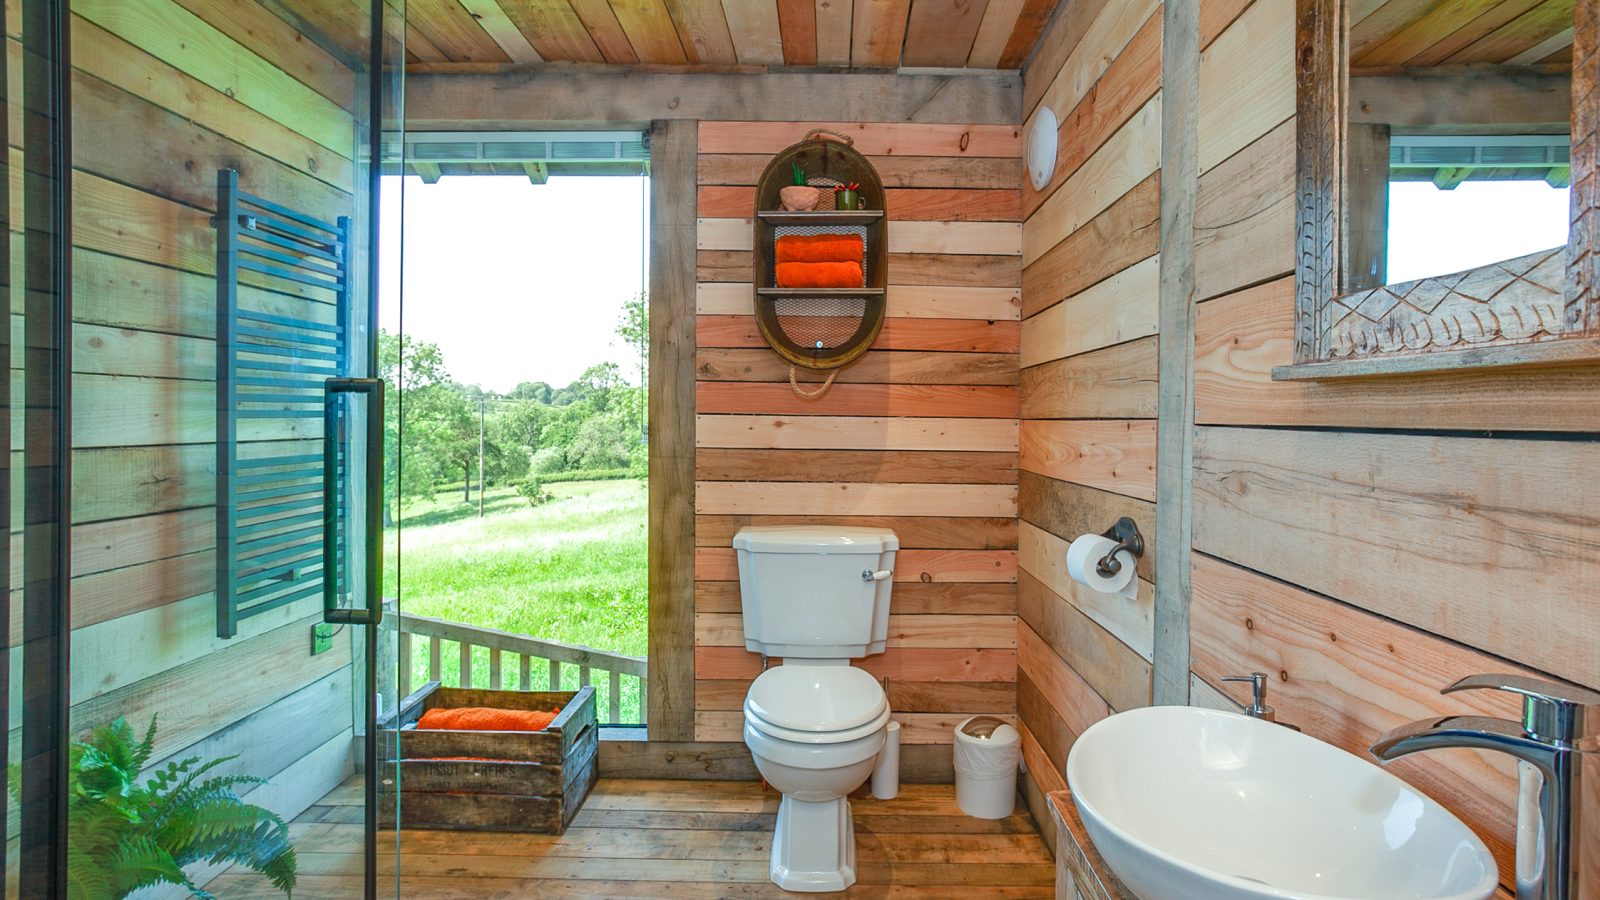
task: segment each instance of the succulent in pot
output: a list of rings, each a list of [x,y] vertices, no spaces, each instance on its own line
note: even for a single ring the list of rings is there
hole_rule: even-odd
[[[815,209],[821,196],[820,189],[807,185],[807,176],[803,168],[797,164],[791,164],[791,172],[793,183],[780,189],[780,203],[785,211],[809,211]]]

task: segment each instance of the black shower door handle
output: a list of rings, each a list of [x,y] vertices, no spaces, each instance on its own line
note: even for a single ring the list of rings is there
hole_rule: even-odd
[[[382,618],[381,586],[382,552],[384,382],[380,378],[326,378],[324,391],[323,476],[323,589],[325,622],[337,624],[378,625]],[[361,609],[338,606],[338,536],[341,512],[340,494],[337,476],[341,414],[339,394],[363,394],[367,396],[365,466],[366,523],[363,558],[366,577],[366,604]]]

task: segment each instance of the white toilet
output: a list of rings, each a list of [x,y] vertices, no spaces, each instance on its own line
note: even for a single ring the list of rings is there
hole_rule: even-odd
[[[871,675],[850,665],[852,659],[883,652],[887,636],[892,567],[899,540],[891,530],[825,526],[751,526],[735,535],[746,649],[784,661],[765,670],[752,684],[744,705],[744,738],[763,777],[782,794],[771,854],[771,880],[784,890],[810,892],[841,891],[855,882],[855,840],[847,795],[870,776],[885,741],[890,711],[882,686]]]

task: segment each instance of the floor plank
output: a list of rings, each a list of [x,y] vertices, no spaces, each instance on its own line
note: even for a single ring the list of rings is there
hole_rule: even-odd
[[[565,834],[559,836],[407,830],[399,836],[398,886],[401,896],[439,900],[459,898],[742,897],[783,897],[768,881],[767,865],[778,795],[753,782],[696,782],[606,779],[597,785]],[[960,814],[950,785],[905,785],[893,802],[865,798],[852,801],[857,833],[858,883],[847,897],[1031,898],[1052,896],[1054,869],[1046,846],[1025,811],[1001,820],[977,820]],[[334,790],[290,824],[299,859],[299,895],[334,898],[360,896],[362,787],[358,777]],[[214,878],[206,888],[219,896],[248,898],[280,896],[259,876],[234,868]],[[395,893],[393,856],[386,856],[383,892]],[[396,840],[390,831],[379,838],[385,854]]]

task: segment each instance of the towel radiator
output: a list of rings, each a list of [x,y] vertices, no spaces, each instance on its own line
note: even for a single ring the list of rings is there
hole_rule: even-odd
[[[240,190],[237,171],[225,169],[218,172],[216,217],[217,323],[216,498],[217,632],[223,639],[237,635],[240,621],[324,592],[325,461],[321,439],[326,381],[347,375],[350,327],[351,223],[348,216],[331,223]],[[334,477],[327,481],[337,493],[346,490],[346,467],[343,450],[333,456]],[[343,524],[335,522],[336,559],[343,560]]]

